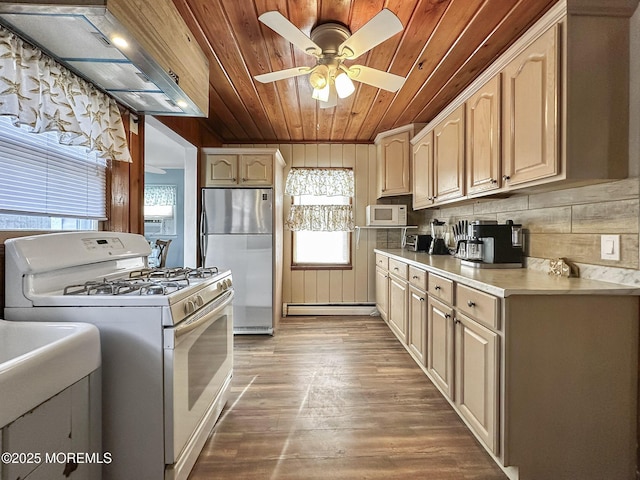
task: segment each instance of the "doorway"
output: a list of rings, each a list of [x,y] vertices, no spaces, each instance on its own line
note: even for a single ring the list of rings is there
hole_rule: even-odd
[[[157,240],[172,240],[168,253],[166,263],[166,267],[197,267],[197,148],[155,118],[145,115],[145,236],[152,244]]]

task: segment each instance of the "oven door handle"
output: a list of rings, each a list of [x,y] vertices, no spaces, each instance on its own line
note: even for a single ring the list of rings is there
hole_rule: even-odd
[[[211,317],[216,315],[231,303],[234,296],[234,291],[231,289],[226,291],[223,295],[207,306],[199,312],[197,312],[193,318],[180,323],[174,329],[174,338],[177,339],[188,333],[209,321]]]

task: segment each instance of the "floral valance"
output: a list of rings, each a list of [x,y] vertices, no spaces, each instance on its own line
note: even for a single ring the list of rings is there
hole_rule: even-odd
[[[291,205],[291,209],[285,223],[288,228],[293,231],[353,231],[354,227],[353,211],[351,205]]]
[[[290,195],[345,196],[352,197],[354,194],[354,177],[352,169],[340,168],[291,168],[286,181],[285,190],[285,194]]]
[[[176,193],[177,189],[175,185],[146,185],[144,195],[144,206],[165,206],[176,205]]]
[[[114,100],[49,57],[37,48],[30,45],[0,25],[0,115],[8,115],[14,124],[27,126],[32,133],[39,133],[47,131],[57,131],[60,144],[86,147],[91,151],[96,151],[100,158],[131,162],[124,129],[117,104]]]

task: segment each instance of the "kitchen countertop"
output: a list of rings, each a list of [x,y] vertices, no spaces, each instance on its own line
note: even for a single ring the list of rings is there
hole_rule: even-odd
[[[373,251],[388,256],[445,277],[457,282],[499,297],[506,297],[514,295],[640,295],[640,289],[632,286],[588,279],[557,277],[549,275],[545,273],[524,268],[514,269],[481,269],[461,265],[460,260],[452,256],[446,255],[432,255],[422,252],[415,252],[403,249],[377,249]]]

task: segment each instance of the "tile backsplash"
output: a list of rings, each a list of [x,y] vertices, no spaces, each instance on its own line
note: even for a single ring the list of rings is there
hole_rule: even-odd
[[[545,260],[562,257],[580,266],[581,276],[640,285],[639,240],[640,198],[640,179],[636,177],[622,180],[540,193],[523,194],[519,193],[506,198],[478,200],[409,212],[409,225],[419,225],[419,232],[429,233],[429,223],[434,217],[451,225],[460,220],[496,220],[500,223],[510,220],[522,224],[525,234],[525,254],[528,258],[528,268],[545,268]],[[621,256],[619,261],[604,260],[600,259],[600,238],[602,234],[620,234]],[[381,248],[399,248],[401,241],[400,230],[379,230],[376,244]],[[392,203],[404,203],[411,206],[411,197],[398,197]]]

